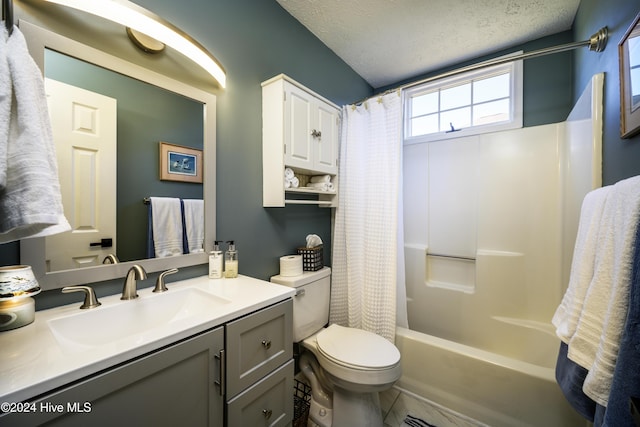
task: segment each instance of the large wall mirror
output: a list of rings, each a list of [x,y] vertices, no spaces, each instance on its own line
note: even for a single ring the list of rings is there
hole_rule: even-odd
[[[51,238],[23,239],[20,246],[21,262],[32,266],[43,289],[55,289],[63,286],[122,278],[133,264],[141,264],[148,272],[207,263],[207,254],[215,237],[215,135],[216,99],[214,95],[174,79],[139,66],[22,20],[19,26],[27,41],[30,52],[47,80],[105,96],[117,102],[117,162],[110,166],[114,180],[112,190],[106,189],[105,198],[99,197],[99,209],[112,210],[115,216],[115,226],[112,250],[107,247],[106,252],[113,252],[119,260],[119,264],[107,265],[99,263],[104,257],[102,251],[94,257],[89,257],[86,265],[79,264],[67,266],[51,263],[52,256],[59,251]],[[205,200],[205,225],[204,252],[160,258],[148,258],[147,248],[148,208],[142,200],[154,196]],[[159,144],[163,141],[203,151],[203,184],[159,180]],[[61,187],[66,185],[61,171]],[[98,241],[111,236],[96,236]]]

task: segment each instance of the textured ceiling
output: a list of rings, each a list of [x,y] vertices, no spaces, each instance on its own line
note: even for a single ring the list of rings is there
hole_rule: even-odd
[[[571,29],[580,0],[276,0],[280,5],[314,34],[375,88],[387,85],[453,64],[549,35]]]

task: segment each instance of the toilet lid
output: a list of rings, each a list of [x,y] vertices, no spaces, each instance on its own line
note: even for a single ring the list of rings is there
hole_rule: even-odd
[[[374,333],[358,329],[342,327],[336,324],[332,324],[321,332],[316,337],[318,349],[324,354],[337,362],[365,369],[384,369],[396,365],[400,359],[400,352],[394,345],[384,338]]]

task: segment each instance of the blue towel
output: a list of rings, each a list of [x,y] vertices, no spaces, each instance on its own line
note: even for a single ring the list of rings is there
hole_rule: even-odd
[[[147,243],[146,258],[148,259],[155,258],[155,249],[153,235],[153,229],[152,218],[153,220],[152,211],[152,206],[150,202],[148,205],[148,216],[147,239]]]
[[[566,399],[578,413],[589,421],[593,422],[596,408],[596,403],[582,391],[584,381],[589,371],[572,361],[567,357],[568,347],[567,343],[561,342],[556,365],[556,380],[560,387]]]
[[[632,280],[630,288],[629,305],[625,327],[622,336],[615,368],[612,386],[609,397],[608,404],[604,413],[604,420],[600,424],[597,419],[594,427],[636,427],[630,411],[630,397],[640,397],[640,227],[636,228],[632,273]]]

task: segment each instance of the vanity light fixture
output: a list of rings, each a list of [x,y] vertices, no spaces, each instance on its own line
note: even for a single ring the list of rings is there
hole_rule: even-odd
[[[175,49],[195,62],[212,75],[223,89],[226,85],[226,73],[215,57],[200,44],[175,26],[149,11],[127,0],[43,0],[48,2],[69,7],[107,19],[150,37]]]

